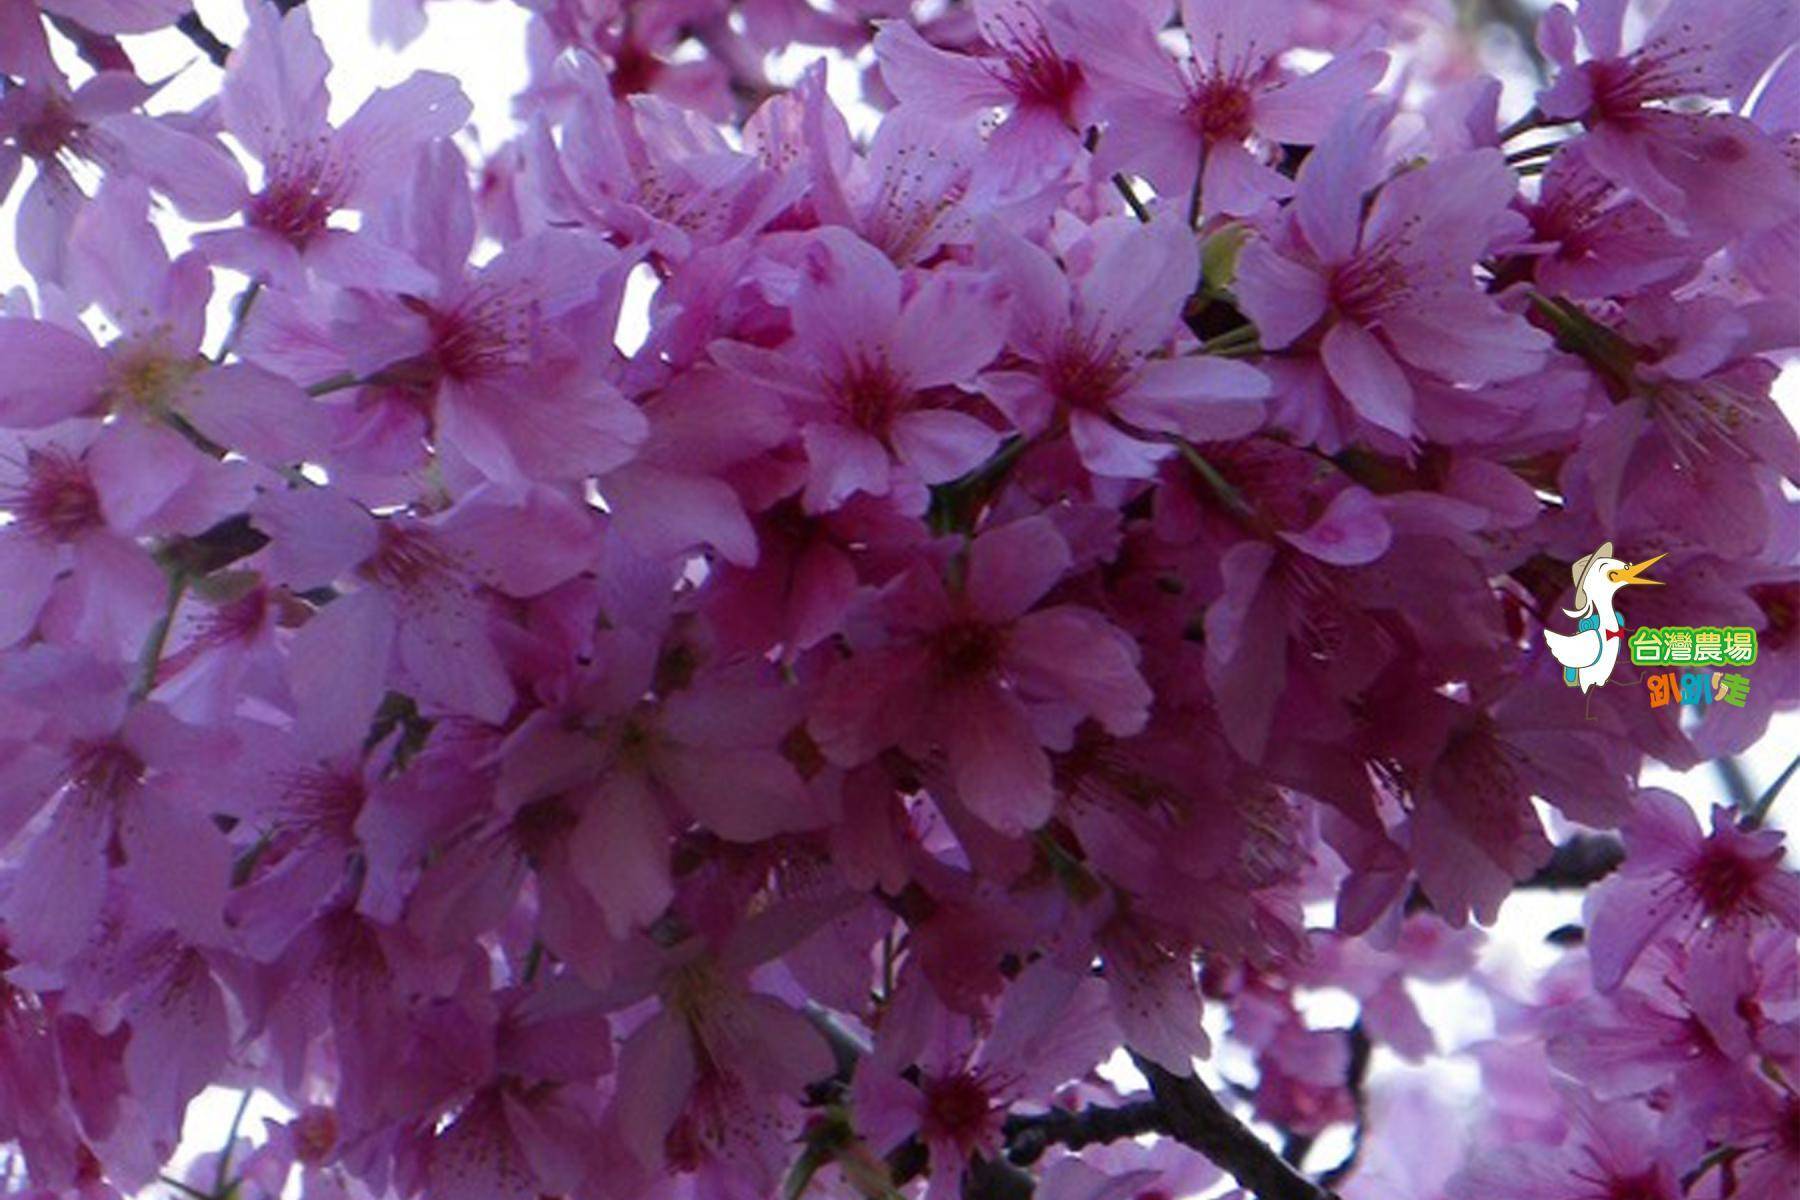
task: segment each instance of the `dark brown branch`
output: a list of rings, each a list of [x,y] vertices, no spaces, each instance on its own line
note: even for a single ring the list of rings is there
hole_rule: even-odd
[[[177,21],[175,27],[206,55],[215,66],[224,67],[231,53],[231,47],[210,30],[196,12],[191,11],[182,15]]]
[[[1160,1104],[1154,1101],[1140,1101],[1116,1107],[1089,1106],[1077,1111],[1057,1109],[1043,1114],[1011,1117],[1004,1128],[1009,1160],[1021,1166],[1033,1164],[1053,1143],[1075,1151],[1089,1145],[1109,1143],[1150,1133],[1167,1133],[1167,1125]]]
[[[1549,862],[1534,875],[1522,883],[1522,887],[1557,890],[1585,888],[1608,876],[1620,866],[1625,856],[1623,845],[1617,838],[1609,835],[1577,834],[1557,846]]]
[[[965,1178],[963,1188],[963,1200],[1032,1200],[1037,1182],[1029,1173],[1003,1160],[981,1160],[973,1163]]]
[[[1197,1076],[1179,1077],[1133,1052],[1133,1061],[1145,1076],[1166,1120],[1169,1135],[1200,1152],[1233,1176],[1240,1184],[1260,1200],[1337,1200],[1334,1194],[1303,1177],[1226,1108]]]

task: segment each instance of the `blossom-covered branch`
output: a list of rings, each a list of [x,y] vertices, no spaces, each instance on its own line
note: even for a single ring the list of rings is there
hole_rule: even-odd
[[[107,1200],[160,1188],[220,1200],[1091,1200],[1202,1195],[1231,1177],[1262,1200],[1763,1200],[1800,1169],[1800,879],[1785,860],[1784,775],[1750,784],[1800,699],[1799,437],[1772,397],[1800,337],[1800,48],[1796,0],[1583,0],[1534,21],[1543,79],[1497,77],[1477,11],[1522,25],[1523,9],[1396,0],[540,0],[483,10],[526,45],[517,95],[475,135],[458,63],[424,61],[436,0],[369,0],[370,36],[419,68],[375,84],[332,60],[307,4],[252,0],[228,47],[180,0],[0,0],[0,196],[20,271],[0,281],[0,1154],[0,1194]],[[192,1102],[221,1082],[281,1111],[189,1162]],[[1212,1058],[1232,1083],[1215,1097],[1194,1072]]]

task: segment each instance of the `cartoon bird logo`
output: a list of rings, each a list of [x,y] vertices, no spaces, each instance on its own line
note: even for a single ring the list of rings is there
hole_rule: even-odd
[[[1565,682],[1587,693],[1592,688],[1607,683],[1625,640],[1623,624],[1614,606],[1615,594],[1626,585],[1659,585],[1663,582],[1642,577],[1644,571],[1667,555],[1660,555],[1631,565],[1613,556],[1613,544],[1609,541],[1573,564],[1572,572],[1575,586],[1575,609],[1564,610],[1568,616],[1577,618],[1577,633],[1568,636],[1546,629],[1543,636],[1554,658],[1563,665]]]

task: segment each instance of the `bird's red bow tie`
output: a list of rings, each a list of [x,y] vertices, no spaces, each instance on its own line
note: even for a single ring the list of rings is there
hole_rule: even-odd
[[[1623,629],[1622,625],[1619,629],[1605,630],[1605,639],[1618,639],[1623,640]]]

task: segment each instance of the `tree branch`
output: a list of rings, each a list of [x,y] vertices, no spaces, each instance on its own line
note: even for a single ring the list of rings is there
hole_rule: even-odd
[[[1133,1051],[1133,1061],[1146,1078],[1167,1123],[1169,1135],[1205,1155],[1261,1200],[1337,1200],[1334,1194],[1303,1177],[1228,1110],[1197,1076],[1179,1077]]]
[[[1609,835],[1577,834],[1557,846],[1549,862],[1534,875],[1522,883],[1520,887],[1557,890],[1579,889],[1588,887],[1609,875],[1621,865],[1625,857],[1624,847],[1617,838]]]
[[[225,67],[232,48],[210,30],[196,12],[188,11],[177,20],[175,27],[206,55],[215,66]]]
[[[1078,1111],[1057,1109],[1043,1114],[1011,1117],[1004,1125],[1009,1160],[1020,1166],[1033,1164],[1054,1143],[1075,1151],[1092,1144],[1105,1144],[1150,1133],[1168,1133],[1168,1127],[1160,1104],[1152,1100],[1131,1103],[1116,1107],[1088,1106]]]

